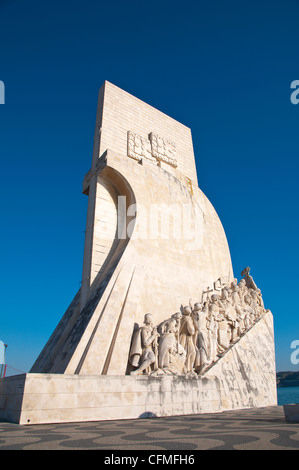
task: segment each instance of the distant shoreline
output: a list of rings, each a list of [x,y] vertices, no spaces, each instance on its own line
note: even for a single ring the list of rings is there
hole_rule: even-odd
[[[280,372],[276,372],[276,380],[277,386],[278,388],[287,387],[295,387],[299,386],[299,371],[295,372],[289,371],[284,371]]]

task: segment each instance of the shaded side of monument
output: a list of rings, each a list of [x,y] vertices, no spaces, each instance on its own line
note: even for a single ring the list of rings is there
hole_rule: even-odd
[[[75,297],[28,374],[0,379],[0,418],[24,424],[116,419],[212,412],[239,408],[276,405],[276,389],[273,322],[272,313],[264,308],[260,292],[247,270],[239,284],[234,277],[228,244],[222,225],[214,208],[198,186],[191,132],[187,127],[106,81],[99,92],[92,164],[83,181],[83,193],[89,196],[81,288]]]

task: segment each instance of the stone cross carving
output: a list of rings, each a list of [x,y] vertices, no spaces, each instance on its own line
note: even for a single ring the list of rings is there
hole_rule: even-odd
[[[208,286],[206,291],[203,291],[202,294],[202,303],[204,300],[204,296],[206,293],[206,300],[209,301],[210,299],[210,293],[214,291],[214,289],[210,289],[210,287]]]
[[[174,314],[169,318],[154,326],[152,315],[146,314],[144,320],[144,325],[134,333],[129,356],[129,361],[132,375],[146,374],[151,375],[159,375],[170,374],[185,375],[202,374],[245,334],[263,315],[266,311],[263,302],[261,292],[257,287],[253,279],[249,274],[249,267],[242,271],[243,278],[238,282],[236,278],[231,283],[221,282],[220,279],[214,283],[215,290],[208,288],[203,293],[201,302],[185,306],[182,311]],[[203,295],[207,293],[205,301]]]

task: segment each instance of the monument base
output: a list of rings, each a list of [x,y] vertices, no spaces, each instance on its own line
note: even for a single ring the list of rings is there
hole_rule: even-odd
[[[255,326],[251,329],[203,376],[129,376],[40,374],[30,373],[0,379],[0,419],[26,425],[48,423],[93,421],[198,414],[254,407],[262,407],[277,405],[273,335],[273,315],[268,311]]]
[[[285,417],[286,421],[289,422],[299,423],[299,403],[294,403],[296,404],[291,404],[283,405]]]

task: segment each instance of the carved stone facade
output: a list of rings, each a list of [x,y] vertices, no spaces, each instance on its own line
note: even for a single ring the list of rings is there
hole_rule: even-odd
[[[28,374],[5,378],[0,380],[0,418],[26,424],[134,418],[143,417],[146,412],[153,416],[170,416],[274,405],[276,401],[276,386],[273,317],[270,311],[265,311],[261,295],[247,268],[242,273],[243,278],[239,283],[234,277],[229,248],[224,229],[215,209],[198,185],[191,129],[106,81],[100,89],[91,168],[84,178],[83,191],[88,197],[88,204],[81,287],[50,337]],[[181,214],[181,226],[177,224],[177,214]],[[144,316],[144,326],[139,326]]]
[[[176,148],[175,143],[167,139],[163,138],[157,134],[152,132],[149,134],[149,138],[143,137],[131,131],[128,131],[128,147],[127,152],[128,156],[138,161],[144,158],[150,161],[154,164],[160,166],[162,161],[163,162],[175,168],[177,167],[177,162],[175,158],[176,152]]]
[[[130,375],[138,375],[142,374],[151,375],[202,375],[238,341],[266,312],[261,293],[250,274],[250,268],[245,268],[241,274],[243,278],[238,282],[235,278],[231,283],[221,278],[214,283],[214,289],[208,288],[202,292],[202,301],[192,305],[191,299],[189,306],[182,307],[180,312],[176,313],[156,326],[154,325],[152,314],[145,314],[144,325],[134,332],[129,357]]]

